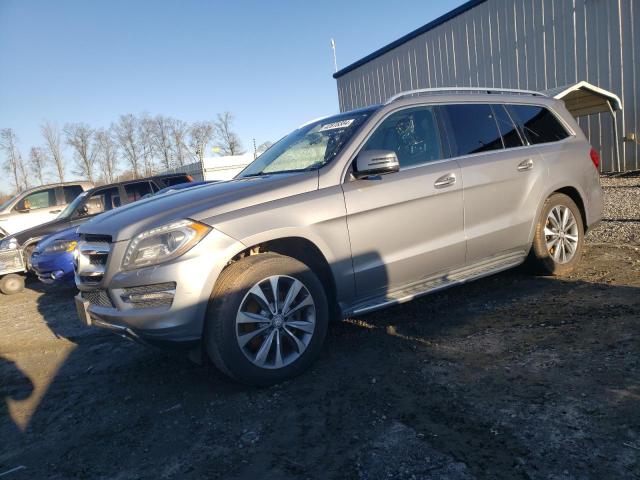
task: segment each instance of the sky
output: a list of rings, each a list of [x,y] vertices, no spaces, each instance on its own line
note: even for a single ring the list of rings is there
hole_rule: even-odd
[[[18,136],[22,156],[26,160],[30,147],[43,145],[39,125],[46,119],[61,127],[70,122],[85,122],[94,127],[107,127],[123,113],[141,113],[169,115],[189,122],[214,119],[218,112],[231,111],[235,117],[235,128],[247,150],[254,142],[275,141],[307,120],[339,111],[330,39],[335,38],[338,68],[342,68],[456,7],[464,1],[387,0],[302,2],[298,1],[216,1],[182,0],[178,1],[72,0],[41,1],[31,0],[0,0],[0,128],[12,128]],[[0,176],[0,192],[12,190],[6,174]],[[72,164],[72,153],[67,146],[65,153],[67,163]]]

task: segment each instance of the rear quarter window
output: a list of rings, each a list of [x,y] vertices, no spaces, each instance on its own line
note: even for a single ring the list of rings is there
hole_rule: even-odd
[[[521,131],[529,143],[533,145],[554,142],[567,138],[570,135],[562,124],[551,111],[544,107],[532,105],[508,105],[507,109],[510,115],[518,125]]]
[[[160,181],[167,187],[176,185],[189,182],[191,181],[190,177],[186,175],[177,175],[179,176],[166,177],[161,179]]]

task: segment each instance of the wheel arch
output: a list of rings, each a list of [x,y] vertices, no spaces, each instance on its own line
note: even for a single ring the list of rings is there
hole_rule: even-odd
[[[327,293],[329,305],[337,307],[338,302],[337,287],[335,278],[330,264],[322,250],[316,243],[305,237],[299,236],[286,236],[284,237],[277,237],[255,243],[238,252],[228,261],[227,266],[236,261],[247,256],[256,255],[262,253],[271,252],[292,257],[308,266],[319,278]]]
[[[560,188],[551,193],[547,198],[551,195],[557,193],[561,193],[566,195],[572,199],[577,206],[580,212],[582,219],[584,231],[586,233],[588,229],[587,220],[586,209],[584,201],[580,193],[576,188],[571,186]]]
[[[531,226],[529,237],[529,241],[533,242],[536,226],[539,220],[546,201],[549,197],[556,193],[561,193],[570,197],[576,204],[580,212],[585,234],[588,230],[587,219],[587,209],[588,207],[585,201],[586,196],[582,190],[577,186],[571,184],[561,183],[549,187],[541,197],[536,213]]]

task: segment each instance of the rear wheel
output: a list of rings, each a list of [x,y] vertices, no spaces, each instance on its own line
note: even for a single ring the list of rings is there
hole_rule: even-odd
[[[215,287],[207,315],[204,340],[211,359],[220,370],[240,382],[253,385],[271,385],[302,373],[319,354],[326,334],[328,322],[328,308],[326,295],[322,285],[315,273],[306,265],[290,257],[271,253],[266,253],[245,258],[232,264],[223,271]]]
[[[566,195],[557,193],[550,196],[546,201],[537,225],[529,261],[537,272],[549,275],[561,275],[570,272],[580,260],[582,254],[584,239],[584,228],[580,211],[574,201]]]
[[[0,292],[6,295],[10,295],[15,294],[21,292],[24,288],[25,284],[25,280],[23,276],[16,274],[8,274],[0,278]]]

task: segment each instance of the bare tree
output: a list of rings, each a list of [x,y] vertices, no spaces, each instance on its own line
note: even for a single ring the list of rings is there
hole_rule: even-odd
[[[167,170],[171,168],[173,163],[172,159],[173,155],[172,128],[173,121],[171,118],[160,115],[158,115],[152,119],[152,138],[154,147],[156,152],[159,156],[163,167]]]
[[[214,144],[220,151],[222,155],[239,155],[244,153],[240,140],[236,133],[232,131],[233,115],[229,112],[225,112],[217,115],[217,120],[213,122],[214,130]]]
[[[78,169],[77,173],[86,177],[90,182],[94,182],[95,153],[93,138],[95,130],[85,123],[75,123],[65,125],[64,130],[66,137],[67,144],[75,150],[75,154],[76,164]]]
[[[172,139],[174,153],[177,166],[181,167],[185,165],[186,162],[190,160],[190,153],[187,144],[187,137],[189,130],[188,124],[182,120],[172,119],[170,123],[170,132]]]
[[[10,127],[4,129],[0,130],[0,150],[4,152],[5,156],[5,161],[4,166],[6,170],[13,178],[13,182],[16,190],[21,190],[27,188],[28,186],[24,165],[18,146],[18,138]]]
[[[190,145],[193,152],[200,162],[203,162],[207,147],[211,141],[213,136],[214,127],[212,123],[204,121],[205,122],[197,122],[191,125],[189,132],[190,138]]]
[[[116,177],[118,158],[118,146],[113,136],[108,130],[102,129],[96,131],[94,137],[96,156],[97,162],[104,180],[108,183],[114,182]]]
[[[138,130],[137,134],[139,143],[141,150],[144,172],[145,176],[149,176],[153,174],[155,170],[154,156],[156,151],[154,143],[154,121],[148,115],[144,114],[139,118],[138,125]]]
[[[259,156],[272,146],[274,144],[270,141],[265,141],[256,147],[256,153],[255,151],[256,156]]]
[[[46,164],[46,155],[42,148],[38,147],[32,147],[30,151],[29,158],[30,167],[33,172],[38,180],[40,185],[44,185],[44,171]]]
[[[142,156],[143,152],[138,140],[139,123],[137,118],[131,113],[126,115],[121,115],[117,123],[112,125],[112,130],[116,139],[129,166],[132,174],[136,178],[140,177],[140,164],[143,160]]]
[[[40,126],[42,135],[43,135],[48,153],[49,156],[56,169],[60,183],[64,181],[64,163],[61,146],[61,136],[57,127],[51,123],[46,121]]]

